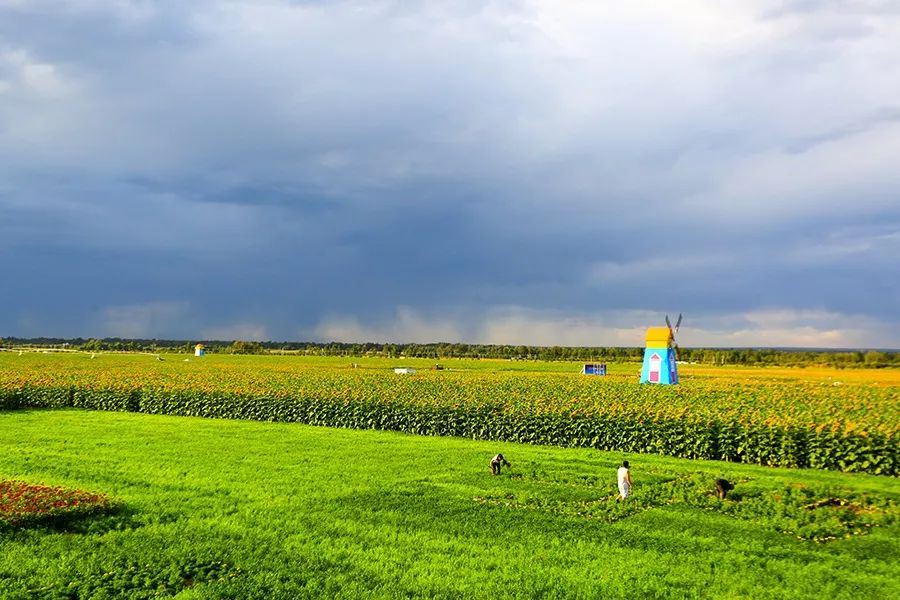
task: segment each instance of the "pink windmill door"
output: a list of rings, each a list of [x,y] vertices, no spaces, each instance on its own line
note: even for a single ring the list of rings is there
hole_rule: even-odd
[[[649,360],[649,366],[648,381],[652,383],[660,383],[661,360],[659,353],[653,353]]]

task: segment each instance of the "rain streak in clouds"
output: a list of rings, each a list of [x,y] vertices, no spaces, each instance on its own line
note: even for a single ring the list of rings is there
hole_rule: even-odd
[[[334,2],[198,2],[0,0],[0,265],[5,292],[0,298],[0,335],[487,343],[639,346],[645,326],[661,324],[665,313],[685,312],[681,345],[859,347],[900,347],[900,77],[900,12],[891,1],[634,2],[630,3],[338,1]]]

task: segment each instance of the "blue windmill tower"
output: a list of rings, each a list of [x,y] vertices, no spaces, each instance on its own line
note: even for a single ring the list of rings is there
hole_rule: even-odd
[[[678,384],[678,379],[675,337],[682,320],[682,316],[680,313],[673,331],[668,315],[666,315],[666,327],[649,327],[646,336],[646,346],[641,374],[640,383],[669,384]]]

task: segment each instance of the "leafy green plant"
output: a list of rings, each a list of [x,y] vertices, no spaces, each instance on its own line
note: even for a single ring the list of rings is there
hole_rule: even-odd
[[[402,431],[408,433],[646,453],[786,467],[817,468],[895,476],[900,474],[900,409],[895,386],[818,386],[802,381],[719,382],[703,379],[673,387],[643,386],[617,378],[599,382],[575,375],[546,372],[513,373],[496,371],[424,372],[411,377],[398,377],[388,370],[311,367],[273,357],[222,357],[199,366],[145,360],[136,366],[122,361],[120,370],[97,370],[92,361],[70,357],[42,358],[56,363],[57,369],[19,369],[13,373],[2,369],[3,362],[25,357],[0,357],[0,408],[77,408],[219,418],[297,422],[324,426]]]

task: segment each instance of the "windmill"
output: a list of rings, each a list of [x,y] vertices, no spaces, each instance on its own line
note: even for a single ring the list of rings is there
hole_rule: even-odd
[[[665,316],[665,321],[670,330],[672,330],[672,339],[673,347],[677,350],[678,346],[675,337],[680,327],[682,321],[683,315],[679,313],[674,329],[673,329],[668,315]]]
[[[640,383],[671,384],[678,384],[675,335],[680,327],[682,320],[682,314],[679,314],[674,330],[667,314],[665,318],[666,327],[649,327],[646,336],[646,346],[641,374]]]

